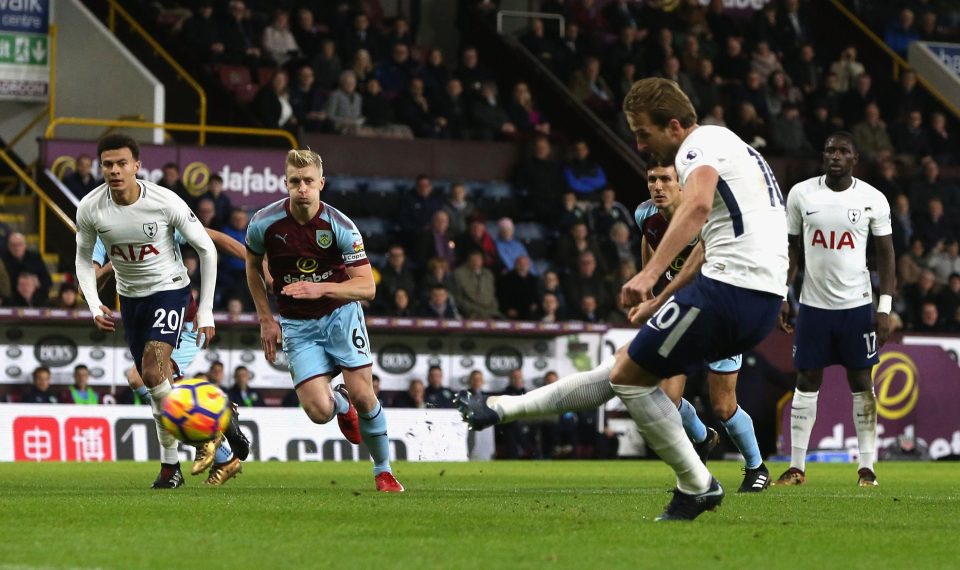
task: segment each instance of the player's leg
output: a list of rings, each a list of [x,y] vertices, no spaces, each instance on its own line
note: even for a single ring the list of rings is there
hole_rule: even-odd
[[[590,371],[576,373],[566,376],[551,384],[543,386],[519,396],[491,396],[485,400],[472,397],[467,390],[457,393],[455,404],[472,430],[481,430],[493,425],[522,419],[556,415],[569,412],[594,410],[615,396],[610,385],[610,374],[617,359],[627,358],[625,345],[613,356],[606,359]]]
[[[741,362],[741,354],[733,357],[714,362],[709,365],[708,384],[713,413],[722,423],[729,436],[744,458],[744,478],[738,492],[761,492],[770,486],[770,472],[763,463],[758,444],[752,419],[737,403],[736,385]]]
[[[393,475],[389,459],[389,443],[386,414],[373,389],[372,380],[372,362],[369,338],[367,333],[362,309],[357,301],[340,307],[327,317],[329,321],[325,325],[327,341],[324,345],[324,349],[342,370],[347,393],[358,414],[360,434],[371,455],[376,487],[379,492],[403,492],[404,488]]]
[[[131,391],[135,393],[138,398],[144,402],[149,403],[150,401],[149,392],[142,380],[136,366],[130,368],[127,374],[128,385]]]
[[[853,396],[853,418],[857,435],[859,456],[858,477],[860,486],[877,486],[877,479],[874,470],[874,462],[876,458],[877,416],[877,405],[872,378],[872,369],[879,361],[875,330],[874,313],[872,303],[843,311],[845,335],[838,342],[842,363],[847,371],[847,380]]]
[[[708,457],[719,441],[719,437],[716,431],[706,426],[698,416],[696,408],[683,397],[686,381],[686,375],[676,375],[661,382],[660,387],[677,407],[680,414],[682,425],[688,437],[694,445],[695,449],[702,462],[706,463]]]

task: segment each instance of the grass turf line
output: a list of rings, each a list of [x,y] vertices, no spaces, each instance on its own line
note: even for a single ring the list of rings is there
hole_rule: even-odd
[[[674,479],[662,462],[566,462],[395,463],[395,472],[409,490],[403,495],[376,494],[368,463],[251,463],[240,477],[217,489],[203,486],[201,476],[188,478],[188,486],[171,492],[147,489],[156,473],[153,464],[123,462],[104,464],[0,464],[0,570],[47,568],[234,568],[639,568],[766,567],[789,568],[955,568],[960,555],[960,493],[956,488],[959,464],[882,463],[878,466],[879,488],[857,488],[856,464],[811,464],[806,487],[774,488],[759,495],[736,495],[741,476],[740,464],[720,461],[709,464],[728,492],[720,510],[704,514],[695,523],[653,524],[667,501]],[[774,478],[786,467],[771,463]]]

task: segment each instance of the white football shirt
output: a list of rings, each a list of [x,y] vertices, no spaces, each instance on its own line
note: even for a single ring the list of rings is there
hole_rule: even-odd
[[[880,191],[861,180],[854,178],[850,188],[837,192],[826,186],[824,175],[800,182],[793,187],[788,195],[787,212],[789,235],[802,235],[806,270],[800,298],[802,304],[821,309],[847,309],[872,303],[872,293],[870,276],[866,261],[867,240],[870,233],[876,236],[890,235],[892,231],[890,205]]]
[[[701,234],[704,241],[706,259],[701,271],[707,277],[739,287],[785,296],[787,291],[788,249],[786,219],[783,198],[770,167],[760,154],[727,128],[716,126],[699,126],[686,139],[677,152],[675,166],[682,187],[693,171],[702,166],[714,167],[719,176],[713,207]]]
[[[101,185],[81,200],[77,214],[77,248],[76,267],[78,280],[91,312],[95,315],[101,314],[94,270],[91,259],[98,235],[114,267],[118,293],[126,297],[140,298],[162,291],[180,289],[190,284],[174,234],[177,229],[200,256],[201,290],[198,306],[198,327],[213,326],[212,307],[216,281],[217,255],[213,242],[186,203],[172,191],[147,181],[137,180],[141,196],[131,205],[119,205],[114,201],[107,184]]]

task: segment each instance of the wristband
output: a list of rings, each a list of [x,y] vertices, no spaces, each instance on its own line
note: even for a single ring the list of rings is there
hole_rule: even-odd
[[[892,295],[881,295],[879,296],[877,312],[882,313],[889,314],[891,311],[892,299]]]

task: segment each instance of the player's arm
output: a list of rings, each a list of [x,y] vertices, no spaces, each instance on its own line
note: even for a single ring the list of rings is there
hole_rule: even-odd
[[[693,281],[705,261],[705,253],[702,238],[691,252],[689,257],[685,261],[679,273],[667,285],[659,295],[632,308],[629,313],[629,321],[634,324],[642,324],[654,313],[678,290]]]
[[[205,227],[206,232],[211,239],[218,252],[219,251],[239,259],[245,259],[246,255],[246,249],[243,244],[232,237],[222,232]]]
[[[649,261],[653,254],[653,250],[648,241],[645,235],[641,238],[641,257],[642,267],[646,267]]]
[[[213,318],[213,301],[216,284],[217,266],[217,252],[213,241],[207,233],[204,227],[182,199],[174,196],[169,214],[171,223],[180,233],[186,241],[198,254],[200,262],[201,282],[200,297],[198,301],[197,320],[197,341],[205,350],[215,335],[215,326]]]
[[[82,208],[78,213],[77,220],[76,251],[75,266],[77,279],[84,297],[98,329],[111,332],[115,330],[115,318],[112,311],[102,303],[99,297],[97,286],[97,276],[92,259],[97,236],[95,227],[87,218]]]
[[[802,213],[802,193],[799,189],[799,185],[795,185],[787,195],[786,206],[786,212],[788,236],[788,273],[786,285],[788,288],[794,283],[803,255],[802,233],[803,229]],[[782,301],[778,322],[778,328],[787,333],[792,333],[794,329],[790,322],[792,314],[792,308],[787,297]]]
[[[332,226],[336,241],[345,266],[348,279],[340,283],[326,282],[316,283],[304,281],[298,281],[284,286],[280,293],[298,299],[310,299],[329,298],[347,301],[374,300],[376,288],[371,267],[367,258],[362,238],[354,224],[348,219],[338,220]]]
[[[683,191],[683,200],[674,215],[660,244],[640,273],[625,284],[622,290],[624,306],[633,306],[650,298],[652,289],[660,277],[676,257],[699,234],[711,211],[719,175],[716,169],[707,164],[696,168],[687,176]]]
[[[248,247],[245,254],[245,269],[247,282],[255,307],[261,327],[261,341],[264,354],[269,362],[274,362],[276,355],[276,347],[280,343],[281,335],[280,328],[275,319],[270,308],[265,281],[264,255],[258,254]],[[250,239],[250,233],[248,229],[248,242]]]
[[[890,323],[889,314],[896,285],[895,268],[895,253],[892,238],[892,226],[889,203],[882,196],[878,196],[876,206],[872,209],[875,213],[870,225],[870,230],[874,237],[877,256],[877,265],[880,281],[880,293],[876,319],[877,324],[876,329],[878,346],[882,347],[889,338],[890,330]]]

